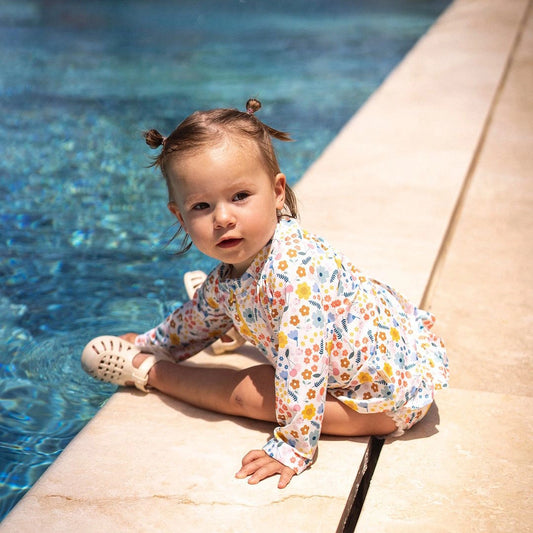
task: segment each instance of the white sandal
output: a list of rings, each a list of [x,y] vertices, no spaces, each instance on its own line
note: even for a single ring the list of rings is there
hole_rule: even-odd
[[[224,333],[223,337],[228,337],[232,340],[227,341],[222,338],[217,339],[210,347],[216,355],[218,355],[236,350],[246,342],[246,341],[233,326],[231,329]],[[189,298],[192,299],[196,291],[203,283],[208,276],[203,271],[197,270],[195,271],[186,272],[184,276],[184,283]]]
[[[85,347],[82,354],[81,363],[84,370],[90,375],[98,380],[122,386],[133,384],[140,390],[147,392],[148,373],[157,362],[164,360],[174,361],[163,349],[156,347],[144,347],[140,348],[117,336],[100,336],[90,341]],[[144,353],[151,352],[138,368],[133,367],[133,358],[142,351]]]

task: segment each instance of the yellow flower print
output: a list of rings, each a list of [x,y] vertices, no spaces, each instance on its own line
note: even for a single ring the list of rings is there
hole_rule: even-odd
[[[393,373],[393,371],[391,365],[387,362],[385,362],[383,366],[383,369],[387,375],[387,376],[391,377]]]
[[[170,337],[170,341],[173,346],[176,346],[180,344],[180,337],[176,334],[172,333],[174,334],[170,334],[169,339]]]
[[[217,309],[218,307],[218,303],[215,299],[211,298],[207,299],[208,306],[211,307],[213,309]]]
[[[390,328],[390,333],[393,340],[395,341],[399,341],[400,339],[400,335],[397,329],[393,327]]]
[[[360,383],[371,382],[372,382],[372,378],[370,374],[367,372],[360,372],[357,377],[357,378]]]
[[[239,326],[239,331],[244,337],[253,335],[250,329],[244,320],[243,319],[241,323]],[[242,315],[241,318],[242,319]]]
[[[315,416],[316,412],[316,408],[312,404],[308,404],[302,411],[302,415],[305,419],[310,420]]]
[[[344,403],[350,408],[356,411],[357,411],[357,404],[355,401],[351,400],[343,400]]]
[[[300,298],[304,299],[308,299],[309,298],[311,294],[311,290],[308,284],[304,282],[299,284],[298,285],[296,291],[297,296]]]
[[[279,348],[284,348],[286,347],[288,342],[288,338],[286,334],[282,331],[283,332],[280,332],[278,336],[278,340]]]

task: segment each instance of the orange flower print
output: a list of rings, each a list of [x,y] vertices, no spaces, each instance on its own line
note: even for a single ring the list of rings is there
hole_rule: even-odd
[[[310,420],[314,417],[316,413],[316,409],[314,405],[310,404],[309,404],[302,410],[302,415],[305,419]]]
[[[310,399],[314,399],[316,396],[316,391],[314,389],[310,389],[307,393],[307,397]]]
[[[300,384],[299,380],[295,379],[292,379],[290,385],[293,389],[298,389],[300,385]]]
[[[278,267],[279,269],[283,271],[287,269],[288,267],[287,261],[283,260],[279,262]]]
[[[300,312],[302,316],[308,316],[309,314],[309,307],[304,305],[300,308]]]
[[[341,367],[346,368],[348,368],[350,366],[350,362],[348,358],[344,358],[340,360]]]
[[[308,369],[307,369],[303,371],[302,374],[303,379],[308,380],[311,378],[312,374],[310,370]]]
[[[371,387],[372,391],[377,392],[379,388],[377,384],[376,383],[372,383]]]
[[[306,275],[306,271],[305,268],[301,267],[300,266],[297,270],[297,275],[301,277],[304,277]]]
[[[300,321],[297,315],[292,315],[290,319],[290,321],[291,325],[296,326],[298,325]]]
[[[297,253],[296,250],[292,249],[290,249],[287,251],[287,255],[291,258],[292,258],[296,257]]]
[[[363,395],[363,399],[366,400],[371,399],[372,396],[370,392],[365,392]]]
[[[340,375],[340,379],[343,381],[348,381],[350,378],[350,374],[345,372]]]
[[[309,427],[308,425],[304,425],[301,429],[301,434],[303,435],[307,435],[309,432]]]

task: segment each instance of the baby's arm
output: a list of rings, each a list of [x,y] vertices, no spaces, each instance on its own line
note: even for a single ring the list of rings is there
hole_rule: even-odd
[[[178,361],[184,360],[210,345],[233,326],[232,320],[226,313],[224,308],[217,300],[218,296],[215,285],[217,272],[213,272],[196,292],[192,299],[173,311],[164,321],[154,328],[138,336],[134,343],[138,345],[156,345],[169,349],[172,356]]]
[[[256,484],[265,479],[279,473],[280,477],[278,484],[278,488],[282,489],[287,486],[296,472],[291,468],[284,465],[275,459],[271,457],[263,450],[252,450],[242,459],[242,467],[236,474],[236,478],[243,479],[249,476],[248,484]]]

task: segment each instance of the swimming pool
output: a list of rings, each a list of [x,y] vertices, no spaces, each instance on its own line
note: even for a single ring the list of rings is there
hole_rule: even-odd
[[[157,172],[146,168],[152,153],[144,144],[140,132],[150,126],[169,133],[193,109],[223,106],[241,107],[252,94],[264,102],[259,117],[274,127],[291,132],[297,143],[279,145],[280,164],[293,184],[449,2],[445,1],[384,0],[204,1],[123,0],[114,2],[68,3],[33,0],[4,0],[0,5],[0,43],[2,55],[0,90],[2,96],[0,190],[4,199],[0,216],[0,380],[0,518],[4,516],[115,389],[92,381],[80,369],[79,356],[86,341],[102,332],[117,333],[148,328],[185,297],[181,279],[185,270],[211,267],[213,263],[194,252],[177,260],[166,243],[172,235],[172,219],[166,210],[165,187]]]

